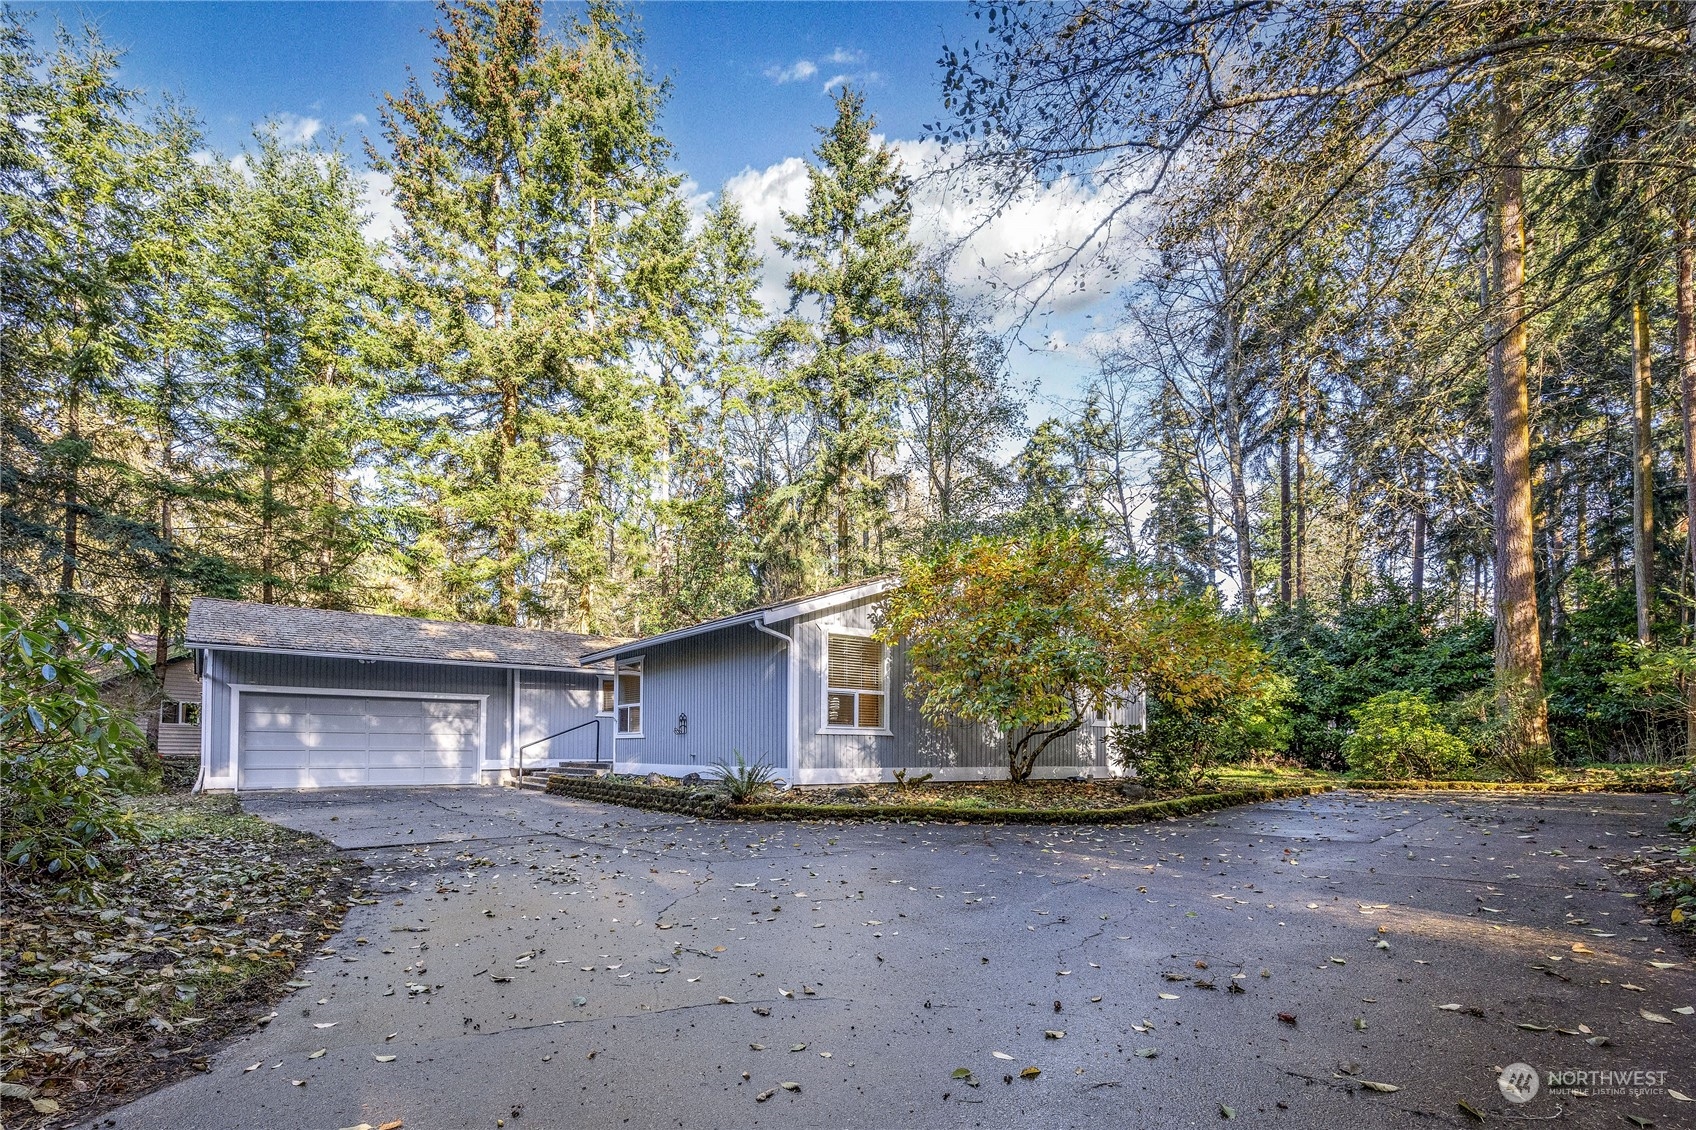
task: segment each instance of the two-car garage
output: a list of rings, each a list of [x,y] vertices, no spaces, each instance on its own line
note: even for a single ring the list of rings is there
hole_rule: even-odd
[[[291,790],[496,784],[518,771],[570,757],[611,757],[611,726],[596,724],[603,668],[584,666],[579,657],[607,640],[573,633],[254,603],[196,597],[189,610],[187,639],[201,683],[201,788],[213,790]]]
[[[484,743],[482,702],[474,698],[421,698],[365,694],[312,694],[246,691],[237,695],[239,789],[300,789],[386,785],[397,786],[475,784],[479,782]]]

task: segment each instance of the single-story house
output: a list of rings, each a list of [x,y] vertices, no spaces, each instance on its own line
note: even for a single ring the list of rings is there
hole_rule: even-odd
[[[149,743],[162,758],[191,759],[200,757],[201,733],[199,714],[201,688],[194,655],[179,643],[170,647],[163,667],[155,664],[146,672],[136,672],[118,662],[105,665],[95,673],[102,700],[115,709],[131,715],[138,726],[148,735]],[[132,635],[128,645],[151,660],[156,653],[156,636]]]
[[[977,724],[932,725],[909,694],[906,648],[882,644],[872,634],[877,605],[895,581],[884,577],[637,640],[619,641],[560,632],[319,610],[201,598],[191,605],[186,639],[201,677],[201,787],[211,789],[292,789],[348,786],[498,783],[522,769],[591,760],[623,773],[703,774],[722,761],[764,762],[793,785],[887,781],[902,769],[944,780],[1003,779],[1007,770],[1002,736]],[[1129,696],[1046,750],[1034,770],[1037,777],[1111,776],[1107,737],[1112,726],[1142,724],[1142,702]]]
[[[686,775],[735,758],[769,764],[793,785],[890,781],[896,770],[933,774],[937,780],[1005,779],[1007,764],[1003,737],[985,726],[960,722],[938,727],[921,716],[918,700],[906,693],[910,667],[904,645],[886,646],[872,636],[877,606],[896,580],[883,577],[585,653],[583,662],[616,664],[614,759],[618,771]],[[1114,774],[1107,743],[1112,726],[1143,724],[1142,700],[1129,695],[1044,751],[1033,777],[1107,776]]]
[[[607,672],[583,663],[583,653],[614,642],[606,638],[539,630],[198,598],[191,603],[186,636],[201,678],[201,788],[236,790],[499,783],[519,766],[612,759],[611,684]]]

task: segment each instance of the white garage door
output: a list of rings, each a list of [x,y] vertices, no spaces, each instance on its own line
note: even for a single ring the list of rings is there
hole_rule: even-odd
[[[239,789],[300,789],[378,785],[476,784],[479,780],[482,722],[479,701],[331,695],[244,692],[240,698]]]

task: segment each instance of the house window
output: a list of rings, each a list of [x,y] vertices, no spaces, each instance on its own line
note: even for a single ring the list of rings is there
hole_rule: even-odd
[[[878,730],[885,729],[887,697],[884,644],[870,637],[833,635],[828,639],[828,675],[826,695],[826,725],[831,728]]]
[[[615,680],[614,702],[616,718],[615,731],[619,736],[642,737],[641,711],[642,685],[642,669],[639,663],[622,668],[617,672]]]
[[[602,715],[610,715],[614,713],[616,703],[615,692],[615,679],[609,676],[600,678],[599,685],[598,713]]]
[[[160,704],[159,721],[165,724],[177,724],[198,725],[200,721],[200,705],[196,703],[181,703],[174,701],[165,701]]]

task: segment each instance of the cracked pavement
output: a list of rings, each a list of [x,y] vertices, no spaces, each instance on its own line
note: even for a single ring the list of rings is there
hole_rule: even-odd
[[[219,1050],[210,1068],[88,1124],[127,1130],[332,1129],[402,1119],[407,1129],[513,1127],[1213,1126],[1228,1106],[1240,1122],[1282,1127],[1475,1125],[1461,1101],[1494,1119],[1551,1118],[1571,1126],[1696,1126],[1696,1107],[1664,1092],[1695,1093],[1696,987],[1692,948],[1645,917],[1630,886],[1603,865],[1647,845],[1671,846],[1669,797],[1336,793],[1133,827],[716,823],[497,788],[249,794],[243,804],[266,819],[326,837],[373,869],[366,894],[263,1026]],[[1648,1094],[1543,1094],[1517,1107],[1497,1090],[1498,1069],[1518,1060],[1544,1070],[1664,1070],[1664,1087]]]

